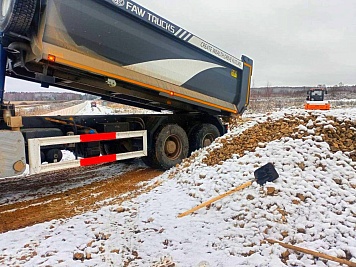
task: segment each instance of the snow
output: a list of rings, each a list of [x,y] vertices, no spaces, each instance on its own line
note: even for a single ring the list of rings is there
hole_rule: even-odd
[[[114,114],[115,112],[109,107],[104,106],[97,104],[97,106],[95,107],[91,107],[91,103],[90,101],[86,101],[86,106],[75,115],[105,115]]]
[[[194,153],[196,157],[186,166],[175,168],[154,179],[151,183],[161,182],[160,186],[123,204],[124,209],[118,212],[119,206],[104,206],[96,212],[90,212],[71,218],[56,220],[9,232],[0,235],[0,264],[12,266],[168,266],[172,262],[181,267],[192,266],[225,266],[341,266],[337,262],[316,260],[313,256],[289,250],[290,257],[283,263],[280,256],[287,250],[277,244],[270,244],[264,240],[269,238],[335,256],[345,257],[347,253],[351,254],[351,261],[356,262],[356,164],[343,152],[331,152],[328,145],[321,137],[311,138],[316,133],[312,130],[317,124],[333,129],[331,115],[338,120],[356,121],[356,108],[309,112],[302,110],[287,109],[268,114],[253,114],[240,126],[233,129],[222,138],[228,139],[259,123],[279,119],[289,114],[306,116],[312,114],[318,118],[299,126],[296,130],[307,132],[310,138],[294,139],[287,137],[268,143],[259,145],[255,152],[246,151],[242,157],[235,155],[221,165],[208,166],[201,161],[208,153],[206,148]],[[177,215],[201,203],[254,179],[254,171],[268,162],[273,163],[280,177],[275,181],[268,183],[262,187],[254,181],[251,186],[224,198],[183,218],[178,219]],[[73,260],[74,252],[91,256],[82,262]],[[219,148],[222,143],[214,142],[208,149]],[[165,261],[166,265],[157,264]]]

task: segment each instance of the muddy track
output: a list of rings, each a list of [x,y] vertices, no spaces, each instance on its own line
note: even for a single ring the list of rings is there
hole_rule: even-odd
[[[31,179],[25,180],[21,178],[10,181],[2,181],[0,184],[0,193],[5,191],[8,197],[12,192],[17,193],[22,190],[32,192],[32,198],[28,200],[9,204],[0,205],[0,233],[18,229],[51,220],[71,217],[89,211],[94,211],[98,209],[103,205],[118,204],[125,200],[128,200],[142,193],[152,189],[156,184],[148,186],[141,182],[147,182],[162,173],[161,171],[145,168],[137,168],[106,179],[97,181],[81,186],[76,186],[70,189],[49,194],[44,188],[62,186],[69,181],[75,183],[71,178],[78,177],[76,183],[80,183],[82,179],[91,178],[93,179],[104,170],[98,171],[94,168],[88,168],[84,169],[77,169],[70,173],[60,173],[38,176]],[[36,198],[35,191],[39,192]]]

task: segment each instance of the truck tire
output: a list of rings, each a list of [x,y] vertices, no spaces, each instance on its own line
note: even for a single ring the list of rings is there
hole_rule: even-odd
[[[7,33],[12,32],[21,35],[25,35],[28,31],[31,23],[35,14],[36,0],[0,0],[0,10],[1,8],[0,17],[0,32]]]
[[[211,124],[203,124],[196,126],[191,132],[189,140],[190,140],[190,152],[192,152],[199,149],[210,145],[216,138],[220,136],[220,133],[217,127]]]
[[[176,124],[168,124],[158,129],[155,134],[152,147],[149,149],[147,157],[143,158],[144,162],[151,167],[156,168],[167,170],[179,163],[188,156],[189,148],[189,143],[187,135],[183,128],[182,128]]]

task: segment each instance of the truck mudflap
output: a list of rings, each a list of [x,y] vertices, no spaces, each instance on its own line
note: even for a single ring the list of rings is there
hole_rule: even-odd
[[[132,1],[105,1],[87,0],[84,5],[82,0],[65,1],[55,0],[48,0],[40,29],[32,41],[32,50],[36,55],[38,60],[55,59],[55,63],[114,79],[158,92],[162,96],[166,96],[187,103],[207,107],[212,110],[236,114],[245,109],[249,91],[248,87],[253,61],[246,57],[238,59],[225,52]],[[115,92],[114,87],[107,90]]]
[[[23,136],[21,132],[17,131],[0,131],[0,138],[1,142],[0,149],[0,178],[10,177],[23,174],[26,169],[25,150],[25,145]]]

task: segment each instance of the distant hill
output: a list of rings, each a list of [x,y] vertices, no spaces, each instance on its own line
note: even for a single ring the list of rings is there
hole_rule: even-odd
[[[61,101],[82,100],[91,100],[97,98],[97,97],[90,95],[84,94],[86,95],[74,93],[65,93],[43,92],[5,92],[4,97],[4,101]]]
[[[267,87],[251,88],[251,99],[255,99],[267,97],[281,97],[285,96],[292,97],[304,97],[307,91],[312,87],[308,86],[298,87],[284,87],[280,86],[278,87]],[[328,93],[328,99],[349,98],[356,98],[356,85],[352,86],[339,86],[327,87]]]

